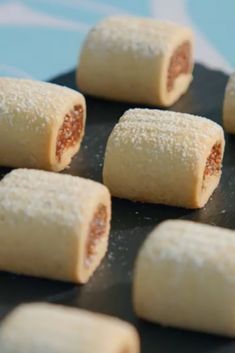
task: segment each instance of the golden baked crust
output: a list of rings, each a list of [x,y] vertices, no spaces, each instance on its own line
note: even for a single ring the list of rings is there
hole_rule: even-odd
[[[78,309],[70,308],[57,305],[36,303],[36,304],[21,305],[6,317],[0,327],[0,344],[2,353],[29,353],[27,352],[38,353],[121,353],[140,353],[139,337],[137,331],[131,324],[115,318]]]
[[[143,245],[137,257],[135,265],[133,287],[133,301],[136,314],[142,318],[164,325],[235,337],[235,317],[234,313],[235,289],[235,232],[227,229],[180,220],[167,220],[154,229]]]
[[[193,59],[193,35],[189,28],[168,22],[147,18],[120,16],[113,17],[108,17],[91,29],[86,39],[82,49],[77,70],[77,84],[82,91],[89,94],[109,99],[162,106],[168,106],[173,104],[180,96],[186,92],[192,79]],[[188,61],[187,70],[181,69],[177,75],[175,65],[182,66]],[[169,74],[173,80],[171,80],[171,89],[169,89]],[[188,43],[188,50],[181,45]],[[171,60],[177,56],[177,60]]]
[[[205,118],[176,112],[146,109],[130,109],[123,115],[118,123],[114,128],[109,138],[106,149],[103,172],[104,183],[110,190],[113,196],[145,202],[150,202],[190,208],[199,208],[204,206],[217,186],[220,180],[224,147],[224,138],[223,129],[217,124]],[[215,145],[217,147],[218,154],[215,154]],[[214,170],[212,174],[208,171]]]
[[[84,97],[79,93],[71,89],[53,84],[49,83],[29,80],[8,78],[0,78],[0,165],[14,167],[23,167],[56,171],[62,170],[70,163],[71,159],[79,149],[84,133],[86,117],[86,106]],[[73,121],[65,125],[65,121],[72,112],[76,113],[79,107],[79,113]],[[58,146],[63,142],[66,146],[61,150],[59,147],[60,155],[58,153]],[[61,132],[62,126],[64,129],[62,134]]]
[[[18,169],[5,176],[0,183],[0,244],[0,270],[40,277],[83,283],[87,281],[93,273],[106,253],[110,228],[111,208],[110,193],[104,185],[87,179],[35,170]],[[106,218],[100,217],[97,212],[101,205]],[[92,247],[92,254],[87,250]]]

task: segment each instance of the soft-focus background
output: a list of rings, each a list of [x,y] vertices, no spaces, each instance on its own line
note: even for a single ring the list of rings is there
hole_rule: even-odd
[[[117,14],[139,15],[171,20],[189,25],[194,29],[196,36],[196,59],[204,64],[230,73],[235,65],[235,46],[234,42],[235,24],[234,16],[235,10],[235,0],[229,0],[37,0],[0,0],[0,75],[8,76],[29,77],[40,79],[50,79],[75,67],[82,41],[90,27],[105,16]]]

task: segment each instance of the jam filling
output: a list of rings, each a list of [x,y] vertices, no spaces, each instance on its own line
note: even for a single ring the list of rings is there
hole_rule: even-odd
[[[221,145],[218,143],[216,143],[212,148],[211,152],[208,158],[207,157],[206,165],[204,173],[204,179],[209,176],[211,176],[215,175],[219,172],[221,168],[222,154]]]
[[[97,252],[97,245],[98,243],[104,235],[106,230],[107,224],[107,217],[108,217],[106,208],[104,205],[100,204],[97,208],[97,209],[90,224],[89,232],[88,236],[86,252],[86,266],[89,267],[89,266]]]
[[[64,121],[59,131],[57,139],[56,152],[56,156],[59,162],[61,159],[62,155],[64,151],[65,150],[76,145],[76,144],[79,140],[83,130],[83,107],[80,105],[76,105],[70,112],[65,115]]]
[[[191,46],[189,42],[184,42],[176,49],[171,58],[168,70],[167,87],[169,93],[174,87],[174,82],[177,77],[182,74],[186,74],[190,72],[191,68],[191,59],[190,61],[191,53]]]

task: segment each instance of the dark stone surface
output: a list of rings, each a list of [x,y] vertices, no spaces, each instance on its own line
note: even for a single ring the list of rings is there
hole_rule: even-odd
[[[117,316],[135,324],[139,331],[142,339],[142,353],[173,353],[177,352],[186,353],[231,353],[235,351],[235,343],[231,340],[210,335],[188,332],[181,330],[165,328],[138,320],[133,314],[131,302],[131,288],[132,270],[137,251],[148,233],[156,224],[165,219],[172,218],[183,218],[221,226],[229,228],[235,228],[235,152],[235,138],[228,136],[225,155],[223,176],[220,186],[204,209],[198,211],[194,211],[169,207],[136,203],[117,199],[113,199],[113,218],[109,253],[88,284],[83,286],[17,276],[4,273],[0,274],[0,317],[4,315],[15,306],[23,302],[40,301],[47,301],[64,304]],[[88,114],[86,134],[81,151],[74,159],[70,169],[65,172],[86,177],[101,181],[103,157],[107,139],[114,125],[125,110],[132,106],[126,104],[106,101],[87,97]],[[227,81],[227,76],[219,71],[214,71],[197,64],[194,73],[194,80],[188,93],[176,104],[170,109],[201,115],[221,123],[222,115],[222,105],[225,85]],[[53,82],[75,88],[74,79],[74,70],[52,80]],[[6,173],[8,169],[0,169],[0,173]]]

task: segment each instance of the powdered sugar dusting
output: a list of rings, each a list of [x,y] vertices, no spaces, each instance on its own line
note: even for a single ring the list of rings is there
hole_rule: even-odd
[[[0,123],[7,120],[10,126],[14,125],[15,121],[23,117],[24,119],[24,123],[22,123],[20,128],[26,130],[33,128],[39,132],[44,130],[46,125],[47,124],[58,119],[64,119],[65,107],[67,107],[67,102],[72,102],[72,108],[74,100],[79,99],[80,95],[79,93],[66,87],[61,86],[49,83],[29,80],[8,78],[0,78]]]
[[[178,158],[185,164],[185,168],[194,168],[196,163],[208,148],[208,145],[211,146],[219,139],[223,139],[223,130],[219,125],[205,118],[188,114],[179,113],[168,111],[145,109],[129,109],[123,116],[113,130],[107,151],[115,146],[120,149],[124,150],[128,147],[133,149],[137,152],[145,148],[146,157],[150,161],[156,159],[158,155],[167,154],[168,160]]]
[[[120,52],[131,51],[137,55],[152,56],[156,56],[164,53],[168,51],[171,40],[174,35],[184,28],[174,23],[165,21],[158,21],[154,19],[123,16],[114,16],[106,19],[94,27],[89,34],[86,43],[88,48],[92,50],[103,50],[104,48],[118,53]]]
[[[68,175],[64,175],[34,170],[18,169],[7,175],[0,183],[0,215],[8,212],[19,215],[23,218],[28,219],[36,217],[42,222],[54,222],[59,224],[63,224],[67,226],[73,226],[83,221],[86,214],[87,204],[93,200],[95,194],[103,191],[107,188],[101,184],[85,179]]]
[[[234,275],[235,261],[234,252],[235,254],[235,239],[234,232],[226,229],[222,229],[217,227],[199,224],[188,221],[166,221],[153,231],[147,240],[142,250],[142,255],[150,261],[155,264],[164,262],[175,263],[176,272],[181,269],[193,268],[199,270],[203,270],[203,268],[225,274],[229,280],[235,281]]]

